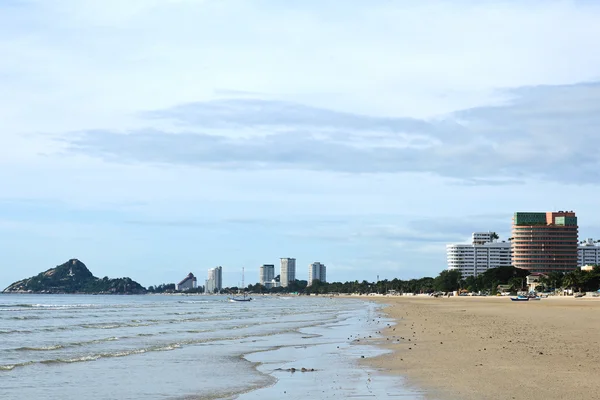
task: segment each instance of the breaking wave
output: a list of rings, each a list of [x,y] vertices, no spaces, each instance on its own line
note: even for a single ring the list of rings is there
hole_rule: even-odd
[[[28,365],[37,364],[51,365],[52,364],[66,364],[95,361],[102,358],[114,358],[123,357],[151,352],[170,351],[180,348],[181,344],[175,343],[173,344],[137,349],[116,352],[112,352],[93,354],[70,358],[59,358],[36,361],[32,361],[14,364],[0,365],[0,371],[10,371],[18,367],[23,367]]]

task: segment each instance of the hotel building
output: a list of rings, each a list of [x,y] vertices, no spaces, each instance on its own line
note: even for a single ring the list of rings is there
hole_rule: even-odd
[[[184,279],[177,284],[176,285],[175,289],[178,291],[183,291],[197,288],[197,278],[190,272]]]
[[[280,258],[280,283],[281,287],[287,287],[291,281],[292,282],[296,280],[296,258]]]
[[[326,282],[326,267],[325,265],[320,263],[321,262],[315,262],[309,265],[308,282],[308,286],[312,285],[312,284],[314,280],[318,280],[322,282]]]
[[[274,265],[270,264],[263,264],[259,269],[259,283],[264,286],[265,286],[266,283],[271,283],[275,277],[274,273],[275,269]]]
[[[576,269],[578,265],[578,231],[577,218],[574,212],[558,211],[560,212],[516,212],[513,217],[512,238],[512,262],[515,267],[538,273],[546,273],[556,271],[564,272]]]
[[[511,243],[497,242],[498,236],[493,232],[476,232],[472,234],[472,244],[450,244],[446,246],[447,256],[448,270],[456,270],[460,271],[463,278],[471,276],[475,277],[489,269],[498,267],[511,265]]]
[[[581,266],[596,265],[600,265],[600,248],[594,240],[589,238],[578,246],[578,266],[583,267]]]

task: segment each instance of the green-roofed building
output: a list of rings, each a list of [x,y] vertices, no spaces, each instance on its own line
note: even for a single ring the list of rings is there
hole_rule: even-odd
[[[573,211],[561,211],[557,212],[516,212],[513,217],[512,240],[512,260],[514,267],[526,269],[532,272],[546,273],[554,271],[568,271],[576,269],[578,265],[578,232],[577,217]]]

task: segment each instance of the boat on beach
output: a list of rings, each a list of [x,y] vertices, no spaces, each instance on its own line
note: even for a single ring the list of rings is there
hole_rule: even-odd
[[[516,297],[510,297],[511,301],[529,301],[530,299],[529,297],[525,296],[518,296]]]

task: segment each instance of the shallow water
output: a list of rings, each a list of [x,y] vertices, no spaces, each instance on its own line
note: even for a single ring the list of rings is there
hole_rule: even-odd
[[[231,303],[221,296],[96,296],[72,295],[0,295],[0,391],[2,399],[124,399],[231,398],[241,394],[240,399],[274,398],[286,391],[287,399],[309,394],[314,398],[340,397],[344,393],[352,397],[377,394],[377,398],[403,393],[399,380],[383,377],[356,365],[355,360],[361,356],[370,357],[381,350],[354,344],[348,335],[372,335],[378,327],[374,322],[378,315],[376,305],[350,299],[302,297],[295,298],[259,297],[248,303]],[[317,369],[307,373],[282,371],[292,367]]]

